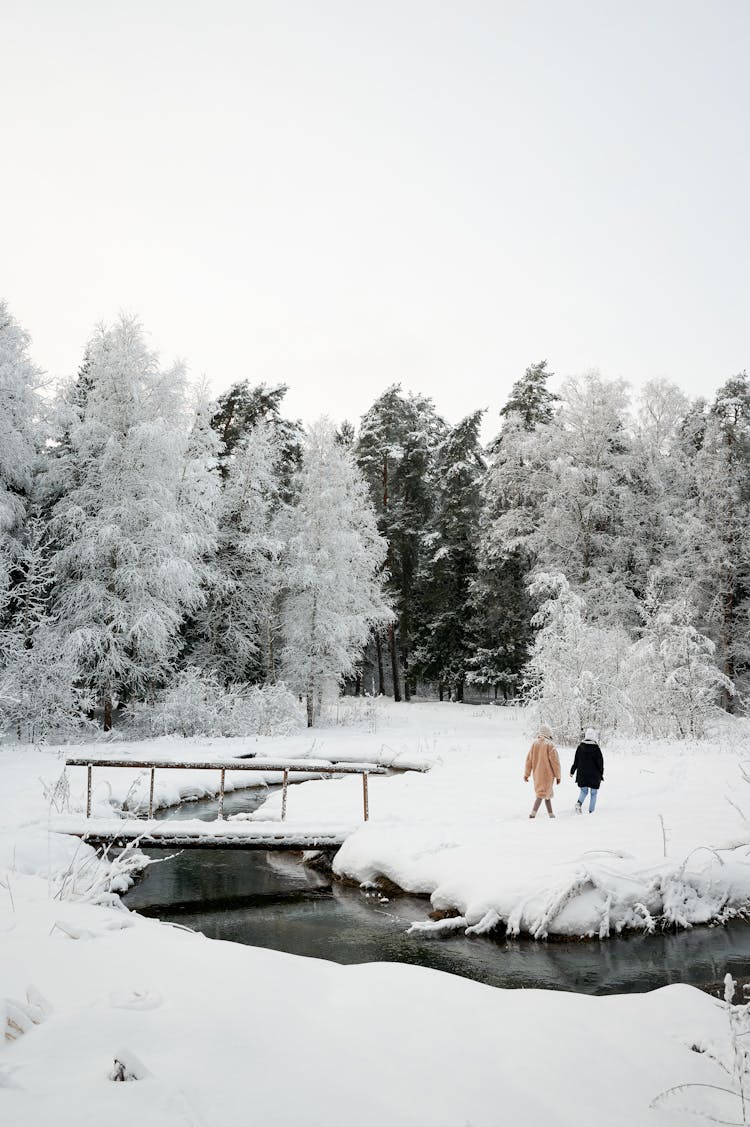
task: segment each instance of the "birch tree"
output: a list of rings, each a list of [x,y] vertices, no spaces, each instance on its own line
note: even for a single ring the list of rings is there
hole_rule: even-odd
[[[365,483],[348,448],[336,440],[336,431],[328,419],[321,419],[306,434],[294,505],[288,512],[284,537],[281,668],[287,685],[306,699],[307,723],[312,727],[323,695],[352,673],[372,630],[388,623],[392,614],[383,592],[382,568],[388,547],[379,533]]]
[[[226,463],[224,486],[218,501],[218,527],[217,544],[205,606],[199,611],[195,627],[198,636],[190,657],[225,683],[274,681],[274,644],[276,605],[280,584],[279,559],[281,545],[276,527],[280,510],[280,466],[282,455],[277,431],[269,422],[258,422],[242,440]]]

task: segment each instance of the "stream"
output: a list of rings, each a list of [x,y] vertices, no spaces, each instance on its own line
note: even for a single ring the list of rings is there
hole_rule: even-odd
[[[437,939],[405,934],[410,922],[427,918],[429,900],[406,895],[392,897],[353,888],[303,864],[293,855],[242,850],[191,849],[149,868],[124,898],[129,909],[185,926],[211,937],[347,964],[375,961],[397,961],[434,968],[499,987],[560,989],[592,994],[631,993],[682,981],[717,992],[727,970],[742,983],[750,979],[750,923],[740,919],[723,926],[650,936],[639,934],[605,940],[539,942],[527,939],[468,938],[460,934]],[[228,793],[225,802],[225,814],[254,810],[267,799],[269,791],[262,787]],[[161,818],[214,820],[218,803],[211,798],[162,811]],[[166,850],[153,851],[155,860],[165,856]]]

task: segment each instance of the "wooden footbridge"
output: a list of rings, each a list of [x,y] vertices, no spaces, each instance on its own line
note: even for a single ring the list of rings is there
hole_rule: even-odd
[[[80,837],[92,845],[126,846],[135,843],[141,848],[218,848],[301,851],[338,848],[356,828],[356,824],[321,827],[303,823],[291,824],[286,822],[289,777],[296,774],[308,779],[327,779],[349,775],[359,775],[362,779],[363,820],[369,819],[369,801],[368,780],[370,775],[387,773],[388,767],[369,762],[304,759],[275,759],[256,757],[219,758],[192,762],[160,759],[136,759],[81,756],[66,758],[66,767],[85,767],[87,772],[86,817],[67,815],[51,819],[50,827],[53,831]],[[219,772],[218,815],[216,822],[196,820],[174,822],[153,819],[156,770],[214,770]],[[140,770],[150,772],[148,811],[147,819],[92,818],[93,772],[95,768]],[[256,821],[225,820],[223,812],[227,771],[238,772],[261,772],[280,775],[282,788],[281,821],[260,820]]]

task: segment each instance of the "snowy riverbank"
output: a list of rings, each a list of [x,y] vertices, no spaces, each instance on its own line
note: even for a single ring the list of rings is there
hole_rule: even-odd
[[[613,1125],[683,1122],[676,1105],[697,1106],[698,1090],[671,1097],[673,1110],[649,1111],[650,1102],[667,1088],[688,1083],[723,1084],[727,1078],[709,1053],[729,1061],[728,1015],[718,1002],[689,987],[672,986],[651,994],[602,998],[537,991],[503,991],[414,966],[377,964],[348,967],[214,941],[128,913],[108,887],[108,873],[85,844],[45,831],[45,820],[60,804],[79,811],[84,801],[84,772],[73,770],[49,801],[62,764],[55,752],[5,748],[0,754],[0,1020],[7,1036],[0,1050],[0,1098],[10,1120],[45,1127],[193,1124],[202,1127],[258,1122],[266,1127],[381,1126],[492,1127],[504,1120],[542,1127],[603,1121]],[[544,897],[579,873],[599,874],[600,884],[579,884],[557,914],[548,913],[549,931],[580,933],[601,924],[603,897],[615,928],[630,904],[629,882],[650,879],[652,889],[682,888],[680,907],[686,922],[737,907],[748,894],[744,823],[725,796],[743,806],[740,740],[709,748],[609,749],[600,808],[593,817],[572,815],[575,787],[567,783],[554,820],[529,821],[530,789],[520,779],[527,742],[524,718],[502,709],[418,704],[401,709],[383,703],[365,728],[334,728],[273,741],[168,741],[130,746],[131,754],[235,754],[242,749],[277,755],[429,758],[430,772],[371,778],[371,822],[357,829],[335,859],[338,871],[360,881],[387,877],[462,912],[465,929],[492,910],[501,916],[522,898],[530,921]],[[301,823],[349,817],[359,804],[358,780],[299,783],[289,793],[290,814]],[[161,801],[212,791],[219,783],[208,772],[169,772],[156,785]],[[110,814],[122,805],[134,780],[101,769],[94,812]],[[116,1056],[144,1079],[124,1086],[107,1080]],[[712,1108],[736,1118],[731,1098],[714,1093]],[[258,815],[274,814],[275,796]],[[698,846],[728,847],[716,855]],[[588,1080],[578,1084],[582,1059]]]
[[[671,986],[651,994],[602,998],[538,991],[503,991],[418,967],[395,964],[343,966],[215,941],[117,910],[48,900],[45,887],[14,879],[15,911],[3,912],[0,936],[0,998],[7,1017],[22,1010],[28,1031],[0,1049],[0,1100],[6,1121],[38,1127],[133,1127],[231,1127],[253,1122],[272,1127],[414,1127],[495,1127],[500,1122],[562,1127],[605,1121],[611,1127],[683,1122],[677,1115],[649,1111],[650,1102],[667,1088],[689,1082],[723,1083],[724,1075],[707,1051],[728,1055],[727,1016],[715,1000],[687,986]],[[129,1085],[109,1082],[115,1057],[143,1078]],[[586,1061],[587,1083],[577,1083],[581,1061]]]

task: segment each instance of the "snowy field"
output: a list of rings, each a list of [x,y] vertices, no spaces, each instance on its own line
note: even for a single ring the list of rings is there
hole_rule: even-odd
[[[110,872],[73,838],[46,833],[47,819],[61,809],[83,809],[85,771],[69,770],[70,795],[58,784],[64,751],[0,750],[0,1019],[7,1034],[0,1055],[1,1120],[41,1127],[259,1123],[266,1127],[423,1124],[427,1127],[492,1127],[503,1122],[536,1125],[685,1123],[683,1108],[710,1110],[725,1121],[742,1122],[737,1098],[706,1089],[681,1090],[654,1111],[650,1101],[674,1085],[728,1083],[717,1057],[732,1069],[728,1014],[719,1002],[683,985],[644,995],[602,998],[538,991],[503,991],[418,967],[386,964],[347,967],[216,941],[128,913],[108,887]],[[687,925],[740,909],[750,895],[750,846],[740,807],[750,809],[750,786],[742,778],[743,731],[730,726],[716,746],[605,747],[605,780],[596,814],[573,815],[576,788],[566,775],[573,754],[562,748],[563,783],[555,798],[556,819],[527,819],[533,792],[521,779],[529,735],[524,717],[502,708],[424,704],[363,708],[359,726],[335,726],[276,740],[92,744],[96,754],[223,756],[251,750],[267,755],[432,763],[431,771],[370,778],[371,822],[357,829],[337,855],[337,872],[367,883],[385,877],[406,889],[431,894],[433,906],[461,913],[446,926],[480,930],[499,920],[532,933],[601,934],[625,926],[652,926],[659,916]],[[308,781],[289,789],[289,822],[302,825],[348,822],[362,809],[360,780]],[[96,771],[95,816],[142,804],[147,792],[140,774]],[[161,804],[206,793],[219,783],[210,773],[164,771],[156,792]],[[140,1081],[117,1085],[108,1079],[116,1058]],[[277,814],[277,794],[255,817]]]

